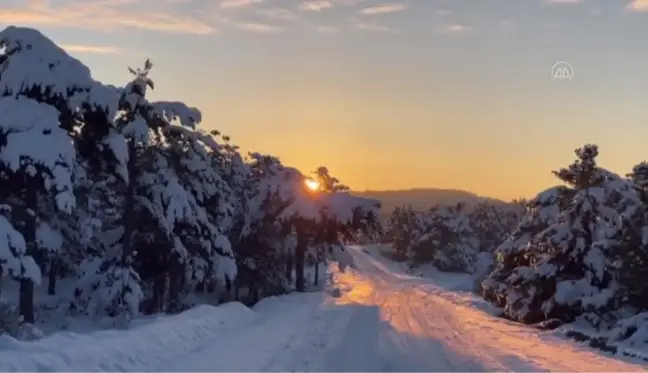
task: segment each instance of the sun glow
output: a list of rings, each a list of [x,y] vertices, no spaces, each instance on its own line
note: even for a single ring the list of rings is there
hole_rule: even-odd
[[[311,179],[306,179],[305,182],[306,187],[310,190],[312,191],[316,191],[319,190],[320,187],[320,183],[318,181]]]

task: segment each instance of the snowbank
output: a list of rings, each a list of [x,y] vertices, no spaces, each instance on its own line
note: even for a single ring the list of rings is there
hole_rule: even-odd
[[[585,343],[590,347],[596,348],[619,356],[623,356],[648,361],[648,312],[644,312],[639,314],[619,320],[613,327],[608,330],[599,332],[590,327],[590,328],[585,327],[577,322],[560,327],[556,332],[561,335],[579,342]]]
[[[313,317],[314,313],[321,311],[318,307],[324,297],[317,293],[271,297],[263,299],[251,309],[238,302],[227,303],[216,307],[204,305],[193,308],[178,315],[133,320],[129,329],[96,331],[87,333],[59,332],[33,342],[22,342],[5,335],[0,335],[0,371],[150,371],[165,370],[174,363],[208,346],[227,344],[229,339],[244,332],[254,325],[274,325],[279,328],[278,321],[281,315],[288,317],[287,324],[294,323],[298,314]],[[321,270],[322,283],[330,287],[335,285],[328,276],[336,276],[340,271],[336,262]],[[226,360],[218,364],[234,364]]]
[[[83,334],[68,332],[57,333],[35,342],[21,342],[7,336],[0,336],[0,371],[131,371],[154,370],[168,362],[208,344],[210,340],[216,339],[223,331],[251,324],[256,320],[257,314],[240,303],[228,303],[218,307],[208,306],[200,306],[174,316],[162,317],[155,322],[127,330],[114,330]]]

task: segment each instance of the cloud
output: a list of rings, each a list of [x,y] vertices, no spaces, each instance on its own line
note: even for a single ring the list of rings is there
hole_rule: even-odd
[[[593,9],[588,10],[587,14],[590,16],[598,16],[602,13],[601,9],[597,8],[593,8]]]
[[[386,33],[400,33],[400,31],[389,27],[373,23],[365,23],[361,22],[354,25],[358,29],[371,32]]]
[[[550,30],[548,31],[556,30],[560,29],[560,25],[558,23],[554,22],[545,22],[547,23],[543,23],[541,27],[545,30]]]
[[[281,8],[272,8],[268,9],[257,9],[256,12],[258,14],[270,18],[284,20],[292,20],[296,18],[296,14],[291,11],[287,9]]]
[[[69,53],[80,53],[103,54],[117,54],[121,53],[121,50],[117,48],[108,46],[90,45],[68,44],[64,44],[60,46]]]
[[[499,22],[499,25],[500,29],[505,30],[510,30],[514,28],[515,28],[515,22],[511,20],[503,20]]]
[[[221,23],[239,30],[250,32],[258,34],[275,34],[280,33],[284,30],[280,27],[264,23],[256,22],[251,22],[234,19],[230,18],[222,17],[218,19]]]
[[[304,11],[308,11],[319,12],[319,11],[332,9],[337,6],[353,6],[361,3],[368,0],[300,0],[301,2],[298,8]],[[287,1],[283,0],[281,1]]]
[[[219,8],[231,9],[246,8],[263,2],[263,0],[222,0],[219,4]]]
[[[335,6],[331,1],[325,0],[309,0],[301,3],[298,9],[305,11],[316,11],[318,12],[324,10],[331,9]]]
[[[458,34],[465,33],[471,31],[471,27],[459,24],[449,24],[444,26],[439,31],[443,34]]]
[[[629,11],[644,12],[648,12],[648,0],[633,0],[627,5],[626,9],[631,10]]]
[[[326,34],[334,34],[338,32],[339,32],[339,28],[334,26],[317,26],[317,30],[319,33]]]
[[[83,29],[107,32],[113,32],[125,29],[137,29],[162,32],[205,35],[217,32],[213,27],[189,16],[160,11],[150,11],[145,7],[134,9],[125,5],[147,5],[146,0],[73,0],[62,5],[54,6],[43,0],[29,0],[21,7],[4,7],[0,4],[0,20],[6,24],[19,24]]]
[[[546,3],[553,4],[577,4],[582,2],[585,0],[545,0]]]
[[[260,34],[274,34],[279,33],[283,30],[279,27],[263,23],[245,22],[240,22],[235,24],[235,28],[236,27],[242,30],[248,31]]]
[[[449,16],[454,14],[454,12],[450,10],[440,9],[439,9],[435,11],[435,14],[438,16]]]
[[[404,10],[408,7],[404,4],[383,4],[379,5],[362,9],[359,13],[366,15],[375,15],[399,12]]]

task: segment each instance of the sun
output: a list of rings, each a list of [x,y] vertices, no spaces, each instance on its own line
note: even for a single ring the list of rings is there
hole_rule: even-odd
[[[307,188],[312,191],[318,191],[320,187],[320,183],[318,181],[311,179],[305,179],[305,181],[304,181]]]

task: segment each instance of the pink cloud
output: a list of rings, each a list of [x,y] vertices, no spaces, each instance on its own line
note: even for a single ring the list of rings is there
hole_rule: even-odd
[[[648,12],[648,0],[633,0],[627,5],[626,9],[633,11],[640,12]]]
[[[143,1],[139,0],[74,0],[63,5],[53,6],[44,0],[31,0],[26,2],[24,6],[10,7],[0,5],[0,20],[6,24],[42,25],[93,30],[111,32],[127,29],[139,29],[152,31],[204,35],[211,34],[217,31],[213,27],[189,16],[174,14],[161,11],[139,11],[125,6]]]

